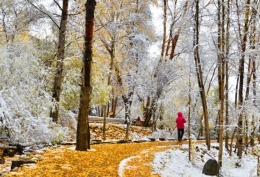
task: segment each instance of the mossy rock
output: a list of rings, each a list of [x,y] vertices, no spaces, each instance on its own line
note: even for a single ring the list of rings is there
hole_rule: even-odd
[[[219,174],[219,169],[217,161],[213,159],[209,159],[205,164],[203,168],[203,174],[211,176],[215,176]]]

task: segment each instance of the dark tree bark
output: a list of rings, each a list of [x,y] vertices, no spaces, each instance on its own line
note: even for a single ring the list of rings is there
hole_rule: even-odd
[[[92,88],[91,78],[92,76],[92,46],[93,40],[94,18],[94,14],[96,2],[95,0],[87,0],[86,4],[85,5],[86,9],[85,26],[85,40],[84,51],[83,64],[84,62],[82,77],[82,82],[80,100],[80,104],[78,120],[77,131],[77,135],[76,150],[85,151],[90,148],[90,140],[89,119],[88,115],[89,109],[89,105],[91,100]]]
[[[59,110],[59,105],[60,97],[62,89],[62,84],[64,76],[63,75],[64,56],[65,50],[66,34],[66,30],[68,14],[68,7],[69,3],[67,2],[70,0],[63,0],[63,4],[62,13],[59,30],[59,35],[58,50],[56,66],[56,72],[54,80],[53,93],[52,97],[55,104],[54,107],[55,108],[51,110],[50,115],[52,118],[54,122],[58,122]]]

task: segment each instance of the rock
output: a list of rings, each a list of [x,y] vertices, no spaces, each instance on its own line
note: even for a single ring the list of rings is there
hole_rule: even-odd
[[[16,145],[17,149],[16,150],[18,155],[21,155],[25,153],[23,152],[25,147],[25,146],[20,145],[22,144],[18,144]]]
[[[153,138],[149,138],[149,140],[153,142],[154,141],[157,139]]]
[[[141,143],[148,142],[148,140],[135,140],[132,142],[137,143]]]
[[[3,156],[15,157],[14,156],[16,153],[17,152],[16,149],[13,149],[9,148],[11,149],[7,148],[9,149],[4,149],[3,154]]]
[[[211,176],[215,176],[219,174],[219,169],[217,161],[213,159],[209,159],[205,164],[203,168],[203,174]]]
[[[116,143],[130,143],[132,141],[130,140],[120,140]]]
[[[20,167],[24,164],[33,164],[31,163],[35,164],[37,162],[30,160],[26,160],[24,161],[20,160],[18,161],[12,161],[11,170],[16,168],[17,166],[19,168]]]
[[[165,141],[165,138],[159,138],[160,141]]]
[[[3,156],[15,157],[13,156],[16,154],[20,155],[24,154],[24,147],[26,147],[19,144],[14,144],[16,145],[9,144],[9,146],[5,148],[4,148],[3,152]]]

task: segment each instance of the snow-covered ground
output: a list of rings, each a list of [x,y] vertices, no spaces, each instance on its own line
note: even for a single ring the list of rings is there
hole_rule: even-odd
[[[200,150],[195,153],[196,154],[194,159],[193,164],[189,161],[188,144],[183,144],[181,148],[177,149],[170,149],[163,152],[159,152],[155,153],[155,158],[152,164],[153,170],[154,168],[154,173],[158,174],[162,177],[204,177],[209,176],[202,174],[203,167],[205,163],[206,163],[208,159],[212,159],[212,157],[217,160],[218,158],[218,150],[212,147],[210,152],[204,153],[207,149],[205,145],[196,145]],[[257,159],[255,156],[247,154],[247,155],[243,154],[243,157],[241,163],[241,167],[237,168],[235,167],[235,163],[239,160],[235,154],[231,158],[225,150],[223,153],[223,165],[221,171],[222,177],[256,177],[257,171]],[[212,144],[212,146],[218,146],[218,144]]]
[[[154,160],[151,165],[152,165],[154,172],[152,173],[158,174],[162,177],[204,177],[209,176],[202,173],[204,165],[209,159],[214,159],[218,161],[218,143],[211,143],[211,149],[209,152],[205,144],[200,144],[195,142],[193,145],[194,149],[193,151],[192,162],[189,161],[189,148],[187,142],[182,144],[180,148],[172,148],[168,150],[161,152],[156,152]],[[243,154],[241,161],[234,152],[230,158],[229,154],[223,146],[222,167],[220,173],[222,177],[257,177],[257,157],[251,154],[252,150],[250,146],[247,154]],[[177,137],[176,131],[171,133],[163,131],[158,130],[150,136],[158,140],[158,137],[171,138],[173,139]],[[123,177],[123,168],[127,168],[127,161],[137,157],[130,157],[122,161],[119,172]],[[242,165],[239,167],[235,167],[238,162]],[[144,139],[144,137],[141,138]]]

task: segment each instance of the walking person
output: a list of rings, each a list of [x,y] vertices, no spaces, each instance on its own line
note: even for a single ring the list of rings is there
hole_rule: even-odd
[[[178,112],[178,117],[176,119],[177,128],[178,132],[178,140],[181,141],[183,137],[184,133],[184,126],[185,128],[184,124],[186,123],[186,119],[184,117],[182,112]]]

